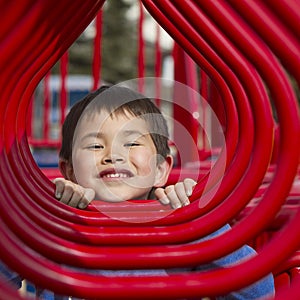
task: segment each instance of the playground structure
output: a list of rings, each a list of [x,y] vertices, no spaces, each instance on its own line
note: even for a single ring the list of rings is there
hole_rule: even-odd
[[[195,174],[200,175],[189,206],[173,212],[157,211],[159,205],[138,203],[128,209],[127,204],[118,206],[99,204],[96,209],[81,211],[60,204],[53,197],[54,186],[37,166],[29,149],[27,116],[30,111],[31,96],[40,81],[99,12],[104,1],[88,0],[83,2],[66,0],[53,5],[53,1],[34,1],[26,0],[16,6],[5,1],[0,1],[3,24],[1,28],[1,110],[0,205],[1,259],[31,282],[38,283],[39,287],[78,297],[91,298],[119,299],[121,295],[133,299],[154,299],[158,298],[171,299],[207,296],[213,297],[245,286],[273,271],[276,282],[276,299],[299,299],[299,240],[296,229],[300,224],[298,176],[300,135],[299,111],[297,93],[300,82],[300,39],[298,29],[300,24],[299,3],[293,0],[271,1],[159,1],[141,0],[142,4],[185,52],[176,54],[192,58],[202,71],[200,95],[208,99],[205,78],[213,83],[221,99],[225,116],[225,146],[212,166]],[[168,277],[138,277],[118,278],[113,282],[108,278],[79,273],[62,265],[104,269],[118,269],[145,268],[150,265],[154,268],[183,267],[203,263],[223,256],[249,242],[258,252],[258,256],[237,266],[203,273],[175,274]],[[186,244],[217,229],[227,223],[232,223],[232,230],[219,237],[196,244]],[[21,299],[19,295],[0,281],[0,290],[5,299]],[[187,62],[184,67],[190,75],[175,78],[194,89],[192,71]],[[195,126],[179,116],[179,121],[197,140],[199,131],[194,132]],[[94,89],[99,83],[97,58],[94,64]],[[178,168],[182,175],[194,173],[196,168],[187,170],[182,163]],[[106,214],[127,210],[128,214],[112,218]],[[66,110],[66,97],[61,97],[62,112]],[[178,179],[175,169],[172,181]],[[138,73],[142,78],[142,62]],[[133,209],[138,214],[131,217]],[[190,155],[201,155],[201,151]]]

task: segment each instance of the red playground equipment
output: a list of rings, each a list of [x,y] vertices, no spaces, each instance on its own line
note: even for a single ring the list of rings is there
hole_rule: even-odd
[[[32,114],[32,96],[39,83],[59,59],[63,62],[67,50],[96,16],[97,26],[101,26],[101,10],[105,0],[65,1],[38,0],[6,1],[0,0],[1,21],[0,50],[1,75],[0,122],[2,127],[0,142],[0,238],[1,260],[27,280],[55,293],[87,299],[173,299],[213,297],[243,288],[272,272],[275,278],[276,290],[275,299],[300,299],[299,252],[300,239],[296,230],[300,227],[299,184],[300,124],[299,108],[300,64],[300,2],[296,0],[256,1],[140,0],[141,4],[175,41],[175,80],[189,87],[191,92],[196,88],[195,79],[200,68],[201,83],[198,91],[204,99],[214,99],[212,105],[223,129],[224,142],[213,160],[204,137],[200,148],[192,148],[179,130],[183,127],[189,133],[193,143],[198,145],[202,132],[198,123],[179,107],[185,105],[175,101],[176,90],[180,85],[174,87],[174,117],[180,126],[174,126],[174,142],[180,153],[180,159],[170,178],[171,183],[187,175],[198,180],[189,206],[172,211],[162,207],[157,202],[113,205],[100,202],[86,210],[79,210],[59,203],[54,197],[54,187],[49,170],[41,170],[33,158],[30,147],[38,145],[39,141],[33,140],[28,123]],[[166,276],[135,276],[111,278],[76,271],[76,267],[110,270],[175,268],[205,263],[226,255],[245,244],[249,244],[258,251],[258,255],[236,266],[204,272],[176,273]],[[98,31],[95,40],[92,89],[96,89],[99,83],[100,53],[99,45],[101,38]],[[7,286],[0,277],[0,299],[27,299]],[[229,222],[233,229],[210,240],[204,240],[196,244],[192,242],[216,230]],[[62,121],[66,110],[66,70],[62,67],[62,86],[61,97]],[[143,39],[139,38],[138,77],[144,77]],[[187,110],[191,113],[196,105],[192,93],[183,99],[189,99]],[[159,49],[157,48],[157,63],[154,77],[161,77]],[[46,124],[43,130],[48,135],[49,129]],[[58,140],[51,145],[57,146]]]

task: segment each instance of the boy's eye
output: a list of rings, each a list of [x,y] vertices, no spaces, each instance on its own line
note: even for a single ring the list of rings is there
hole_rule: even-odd
[[[125,144],[126,147],[130,147],[139,146],[140,144],[136,142],[130,142]]]
[[[99,150],[97,149],[103,149],[103,146],[99,144],[92,144],[94,145],[90,145],[86,148],[91,149]]]

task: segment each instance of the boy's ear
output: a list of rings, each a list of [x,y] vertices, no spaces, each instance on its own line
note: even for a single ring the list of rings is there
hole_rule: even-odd
[[[170,155],[168,155],[164,160],[164,161],[159,164],[158,164],[155,178],[154,187],[161,187],[165,185],[168,179],[170,173],[172,169],[173,163],[173,157]]]
[[[73,168],[71,163],[67,160],[60,158],[59,159],[59,169],[64,178],[68,180],[72,180],[74,176]]]

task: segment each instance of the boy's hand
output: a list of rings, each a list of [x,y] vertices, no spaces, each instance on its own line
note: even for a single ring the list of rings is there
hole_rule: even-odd
[[[57,178],[52,181],[56,184],[55,196],[59,201],[70,206],[75,207],[82,209],[86,208],[90,202],[94,199],[95,195],[95,191],[93,189],[89,188],[85,188],[81,186],[63,178]]]
[[[193,180],[194,179],[186,178],[183,182],[179,182],[174,185],[171,185],[164,188],[157,188],[154,192],[155,195],[160,202],[165,205],[170,204],[170,206],[174,209],[175,209],[188,205],[190,202],[188,197],[191,196],[194,186],[198,183]]]

